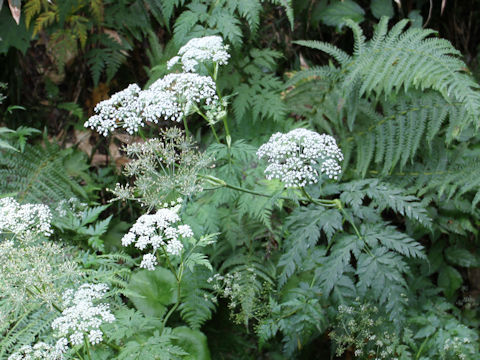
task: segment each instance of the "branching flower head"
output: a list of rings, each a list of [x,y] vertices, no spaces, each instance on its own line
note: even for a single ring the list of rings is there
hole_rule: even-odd
[[[55,319],[52,323],[52,329],[57,330],[57,334],[61,339],[66,339],[73,346],[83,344],[84,339],[93,345],[100,343],[103,339],[103,333],[99,327],[104,323],[111,323],[116,319],[110,310],[109,305],[105,303],[95,304],[96,300],[103,298],[108,289],[107,284],[89,284],[87,283],[80,286],[76,291],[69,289],[64,293],[63,300],[64,309],[61,316]]]
[[[154,270],[155,266],[158,262],[156,255],[156,251],[160,249],[170,255],[178,255],[182,252],[183,248],[182,238],[189,238],[194,236],[190,226],[179,224],[181,220],[178,212],[180,208],[180,203],[172,207],[166,207],[159,210],[154,214],[146,214],[141,216],[122,239],[122,245],[127,246],[133,244],[137,249],[144,250],[148,248],[153,252],[144,255],[140,267],[150,270]]]
[[[52,234],[51,223],[52,215],[48,206],[41,204],[27,204],[21,205],[14,199],[10,197],[0,199],[0,232],[11,233],[21,239],[29,239],[36,236],[41,235],[48,237]]]
[[[334,138],[325,134],[321,134],[305,129],[300,128],[293,130],[286,134],[280,133],[276,133],[272,135],[268,142],[262,145],[257,152],[257,155],[260,159],[265,157],[269,164],[266,169],[265,173],[268,179],[278,178],[285,184],[285,187],[301,187],[318,182],[321,175],[325,175],[331,179],[338,179],[338,176],[341,172],[341,167],[339,163],[343,160],[343,155],[341,151],[338,147]]]
[[[63,342],[57,342],[57,344],[53,346],[44,342],[39,342],[32,346],[26,345],[21,347],[18,352],[14,353],[8,357],[8,360],[64,360],[64,354],[67,350]]]
[[[176,127],[161,130],[160,139],[151,139],[143,143],[135,143],[126,147],[127,154],[132,160],[125,167],[124,171],[127,176],[134,177],[135,187],[123,187],[119,185],[112,191],[119,199],[131,199],[135,193],[139,196],[139,200],[144,204],[152,208],[158,208],[165,202],[183,196],[189,196],[202,191],[202,185],[198,176],[211,162],[209,157],[198,151],[191,138],[185,136],[184,132]]]
[[[184,72],[195,72],[199,64],[204,63],[215,63],[219,65],[223,65],[227,64],[230,57],[228,50],[228,45],[223,44],[223,39],[219,36],[206,36],[208,37],[194,38],[189,41],[179,50],[178,55],[171,59],[167,65],[169,69],[178,63],[181,63]]]

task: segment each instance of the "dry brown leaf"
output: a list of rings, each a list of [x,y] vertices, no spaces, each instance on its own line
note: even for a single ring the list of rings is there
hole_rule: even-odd
[[[18,26],[20,22],[21,10],[21,0],[8,0],[10,10],[13,18],[17,24]]]

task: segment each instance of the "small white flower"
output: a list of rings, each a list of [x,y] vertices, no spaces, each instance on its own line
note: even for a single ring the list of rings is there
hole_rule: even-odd
[[[144,255],[142,261],[140,265],[140,268],[144,268],[148,270],[152,271],[154,270],[156,265],[157,265],[157,260],[154,254],[150,254],[150,253]]]
[[[338,147],[334,138],[325,134],[321,134],[305,129],[300,128],[293,130],[286,134],[276,133],[272,135],[268,142],[262,145],[256,153],[259,158],[267,157],[268,165],[265,171],[267,179],[277,178],[281,180],[286,187],[301,187],[311,184],[317,183],[320,175],[325,174],[328,178],[337,180],[342,168],[339,164],[343,159],[343,155],[341,151]]]

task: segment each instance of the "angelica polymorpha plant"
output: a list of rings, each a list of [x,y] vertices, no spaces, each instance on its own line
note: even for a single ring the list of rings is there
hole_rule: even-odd
[[[196,239],[192,230],[189,225],[181,223],[179,213],[182,203],[179,198],[178,202],[173,202],[166,207],[160,209],[153,214],[145,214],[140,217],[122,239],[122,246],[128,246],[132,244],[141,251],[146,251],[139,266],[153,272],[159,266],[167,269],[173,274],[176,284],[176,302],[164,317],[162,332],[166,327],[167,321],[180,304],[182,299],[182,281],[186,268],[192,273],[195,266],[200,265],[212,271],[212,267],[206,255],[197,251],[211,244],[215,241],[215,235],[209,235]]]
[[[186,117],[194,113],[199,115],[206,120],[218,141],[220,141],[213,125],[223,118],[228,138],[229,133],[225,109],[227,105],[226,99],[221,97],[217,90],[216,81],[219,66],[227,64],[229,56],[227,47],[219,36],[192,39],[183,47],[179,51],[178,55],[168,62],[170,68],[178,62],[182,64],[182,73],[170,73],[154,82],[151,86],[144,90],[135,84],[131,84],[125,89],[115,94],[109,99],[98,103],[95,108],[95,114],[86,121],[84,126],[97,130],[101,134],[105,136],[119,128],[123,128],[130,134],[136,133],[148,123],[157,123],[162,119],[177,122],[184,122],[185,130],[188,131]],[[212,69],[202,76],[200,67],[202,63],[205,68]],[[230,145],[230,139],[226,141]]]

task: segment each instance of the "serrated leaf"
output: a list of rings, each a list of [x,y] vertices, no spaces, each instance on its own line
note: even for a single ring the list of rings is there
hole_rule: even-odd
[[[189,255],[187,259],[185,259],[185,265],[189,270],[193,272],[193,270],[196,265],[203,266],[212,271],[212,267],[206,255],[201,253],[193,253]]]

